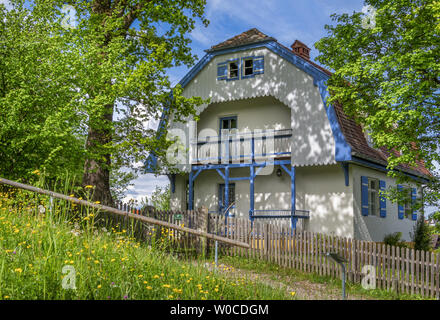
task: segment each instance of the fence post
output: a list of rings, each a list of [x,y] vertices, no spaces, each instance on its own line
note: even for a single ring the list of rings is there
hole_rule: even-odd
[[[209,227],[208,220],[208,208],[204,206],[203,206],[199,209],[198,216],[200,224],[198,225],[198,229],[201,231],[208,232],[208,225]],[[208,239],[206,238],[201,238],[201,252],[202,256],[205,256],[207,252],[208,245]]]

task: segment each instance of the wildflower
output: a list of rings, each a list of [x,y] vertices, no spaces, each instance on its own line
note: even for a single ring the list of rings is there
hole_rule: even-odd
[[[168,298],[172,299],[173,297],[173,295],[169,295]]]
[[[170,288],[171,286],[167,284],[164,284],[163,287],[166,288]]]
[[[17,268],[13,271],[15,272],[22,273],[23,270],[21,268]]]
[[[103,286],[100,285],[98,285],[97,288],[99,289]]]
[[[4,296],[5,299],[9,299],[11,297],[7,295]]]
[[[153,277],[154,279],[158,279],[160,277],[158,275],[154,275]]]
[[[142,275],[138,275],[138,278],[142,278],[144,276]]]
[[[124,299],[128,299],[128,296],[126,295],[125,294]]]
[[[95,201],[96,204],[100,204],[100,201]]]
[[[147,281],[143,281],[144,284],[147,284],[149,282]]]
[[[295,296],[296,292],[292,291],[291,293],[290,291],[291,296]]]
[[[148,290],[151,290],[153,288],[150,286],[146,286],[147,291]]]
[[[91,185],[86,185],[85,187],[86,189],[90,189],[94,187]]]

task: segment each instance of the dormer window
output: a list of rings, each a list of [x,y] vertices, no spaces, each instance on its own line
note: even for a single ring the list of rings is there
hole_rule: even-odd
[[[228,79],[231,79],[238,78],[239,70],[238,63],[235,61],[228,63]]]
[[[245,59],[244,62],[244,75],[246,76],[253,75],[253,59]]]

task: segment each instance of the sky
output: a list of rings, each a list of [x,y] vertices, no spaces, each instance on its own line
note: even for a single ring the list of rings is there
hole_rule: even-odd
[[[210,22],[207,28],[199,22],[196,27],[190,35],[192,52],[200,59],[205,55],[204,51],[212,46],[252,28],[256,28],[267,35],[275,38],[282,44],[288,47],[297,39],[306,44],[311,50],[311,59],[315,61],[318,52],[313,45],[321,38],[327,35],[325,24],[333,24],[331,17],[333,13],[341,14],[346,13],[361,12],[364,7],[364,0],[358,0],[240,0],[207,0],[207,5],[205,11],[206,17]],[[166,176],[155,177],[151,174],[145,174],[136,179],[133,186],[127,191],[125,200],[134,199],[139,201],[146,196],[150,197],[156,186],[163,187],[170,183]],[[168,75],[173,85],[177,84],[190,69],[186,67],[180,67],[169,70]],[[158,124],[155,120],[147,125],[156,129]],[[427,208],[427,213],[433,212],[434,208]]]
[[[200,59],[205,55],[204,51],[212,46],[252,28],[256,28],[267,35],[276,38],[280,43],[289,47],[297,38],[311,48],[311,57],[313,61],[317,55],[317,51],[314,47],[315,42],[327,35],[324,26],[332,23],[330,15],[334,13],[350,13],[354,11],[361,12],[364,5],[362,0],[233,0],[207,0],[207,5],[205,9],[206,17],[210,22],[207,28],[199,23],[190,35],[192,52]],[[134,199],[140,201],[146,196],[150,197],[156,186],[163,187],[170,183],[166,176],[155,177],[151,174],[144,174],[134,181],[134,186],[130,187],[124,200]],[[180,67],[169,70],[168,75],[173,84],[177,84],[190,69],[186,67]],[[153,128],[157,127],[157,122],[153,121],[147,125]]]

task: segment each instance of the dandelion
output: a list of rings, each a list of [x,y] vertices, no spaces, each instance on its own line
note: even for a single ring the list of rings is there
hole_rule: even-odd
[[[100,285],[98,285],[97,288],[99,289],[103,286]]]
[[[23,270],[20,268],[16,268],[14,271],[14,272],[21,273],[22,273]]]
[[[85,188],[87,189],[91,189],[94,187],[91,185],[86,185]]]
[[[142,278],[144,276],[142,275],[138,275],[138,278]]]
[[[291,296],[295,296],[296,292],[292,291],[291,293],[290,291]]]
[[[167,284],[164,284],[163,287],[166,288],[170,288],[171,286]]]
[[[100,201],[95,201],[96,204],[100,204]]]
[[[146,286],[147,291],[148,290],[151,290],[153,288],[150,286]]]

